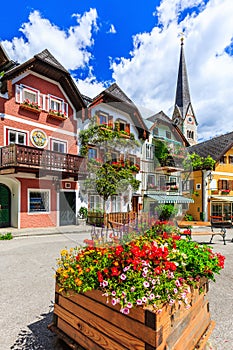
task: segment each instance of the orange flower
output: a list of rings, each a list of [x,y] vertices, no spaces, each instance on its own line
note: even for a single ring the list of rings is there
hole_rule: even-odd
[[[82,285],[82,281],[78,278],[77,279],[76,277],[75,282],[78,286],[81,286]]]

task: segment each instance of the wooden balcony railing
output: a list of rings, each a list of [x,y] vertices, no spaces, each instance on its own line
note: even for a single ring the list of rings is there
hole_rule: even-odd
[[[72,175],[78,175],[79,172],[86,173],[86,159],[77,155],[67,154],[42,149],[38,149],[33,147],[11,144],[13,145],[5,146],[0,148],[0,171],[11,168],[25,168],[25,171],[36,171],[40,170],[49,171],[57,171],[66,173]]]

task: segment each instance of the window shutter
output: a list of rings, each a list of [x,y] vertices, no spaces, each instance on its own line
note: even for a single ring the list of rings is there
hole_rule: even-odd
[[[232,180],[228,180],[228,188],[231,192],[232,188]]]
[[[194,191],[194,180],[192,179],[193,180],[189,180],[189,183],[190,191]]]
[[[130,124],[128,123],[126,123],[125,129],[125,133],[126,131],[129,135],[130,133]]]
[[[15,86],[15,99],[16,103],[20,103],[24,102],[22,100],[22,86],[21,86],[17,84]]]
[[[218,190],[222,190],[223,189],[223,185],[222,180],[218,180]]]
[[[62,113],[65,113],[67,117],[68,115],[68,103],[67,103],[63,101],[62,104]]]
[[[108,119],[108,125],[112,130],[113,128],[113,116],[109,116]]]

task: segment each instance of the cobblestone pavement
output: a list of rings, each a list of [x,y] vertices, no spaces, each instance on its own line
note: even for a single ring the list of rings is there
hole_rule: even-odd
[[[0,336],[0,350],[66,350],[65,345],[57,344],[56,337],[46,328],[52,320],[52,315],[54,295],[54,269],[61,249],[65,247],[69,248],[82,243],[85,238],[89,238],[90,232],[85,228],[77,233],[73,228],[72,233],[64,232],[57,234],[48,234],[40,232],[41,236],[32,236],[16,237],[10,241],[0,241]],[[209,291],[210,311],[212,319],[216,321],[216,326],[210,338],[210,348],[221,350],[233,350],[233,318],[232,314],[233,306],[233,274],[232,270],[233,262],[233,244],[231,240],[233,236],[233,230],[228,230],[227,237],[227,244],[224,245],[221,236],[215,236],[212,248],[226,256],[226,267],[216,278],[216,283],[211,282]],[[193,239],[203,243],[209,241],[210,236],[195,236],[195,227]]]

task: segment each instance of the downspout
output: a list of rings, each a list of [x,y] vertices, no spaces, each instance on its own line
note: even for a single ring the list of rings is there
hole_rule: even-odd
[[[208,201],[207,190],[208,192],[207,183],[207,172],[206,170],[202,170],[202,212],[204,217],[204,221],[208,221]]]

